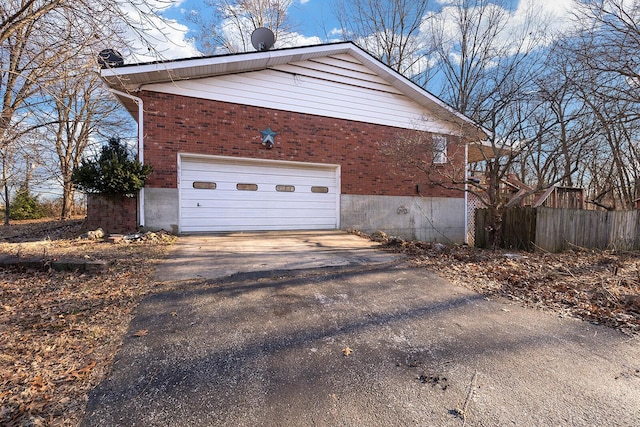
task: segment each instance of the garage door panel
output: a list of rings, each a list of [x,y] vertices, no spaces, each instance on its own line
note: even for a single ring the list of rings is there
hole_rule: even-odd
[[[223,186],[218,183],[215,189],[201,189],[187,188],[182,190],[183,198],[202,198],[213,197],[217,198],[228,197],[255,197],[256,193],[269,195],[267,197],[287,197],[291,198],[308,197],[313,197],[317,198],[327,194],[336,195],[336,187],[324,185],[312,186],[314,187],[326,187],[326,193],[313,191],[311,186],[294,185],[292,191],[281,190],[277,190],[275,185],[268,186],[257,184],[257,190],[240,190],[235,186],[238,184],[254,184],[252,183],[239,182],[229,186]],[[228,193],[226,194],[212,194],[213,192],[218,193]],[[277,184],[284,186],[293,184]]]
[[[182,232],[187,233],[222,232],[227,232],[231,230],[236,231],[271,231],[284,230],[281,226],[272,224],[250,225],[239,224],[237,225],[227,225],[223,226],[217,225],[209,225],[201,227],[186,227],[182,229]],[[336,225],[310,224],[312,225],[306,223],[299,225],[289,225],[286,230],[334,230]]]
[[[267,162],[244,159],[221,158],[207,159],[182,158],[180,175],[181,231],[220,231],[302,229],[334,229],[338,227],[338,168],[334,165],[293,165],[289,162]]]
[[[296,191],[307,191],[314,186],[327,186],[327,178],[317,177],[301,180],[300,178],[294,179],[275,179],[271,180],[267,177],[261,176],[255,179],[251,179],[246,176],[239,176],[234,179],[225,177],[223,180],[220,176],[203,177],[199,177],[191,179],[183,177],[181,184],[181,189],[186,190],[197,190],[194,186],[194,182],[203,183],[215,184],[217,190],[226,190],[235,191],[237,183],[250,184],[256,184],[259,191],[276,191],[276,186],[281,186],[290,185],[296,187]],[[204,191],[216,191],[212,189],[201,189]],[[336,189],[335,185],[329,185],[332,189]]]
[[[210,201],[191,201],[190,203],[184,202],[182,208],[184,217],[196,214],[195,211],[199,211],[198,215],[203,216],[211,216],[211,209],[215,209],[217,214],[228,212],[235,212],[239,215],[247,211],[256,211],[255,202],[247,200],[242,202],[221,201],[217,202],[208,200]],[[292,202],[284,202],[276,206],[266,206],[260,209],[263,211],[276,211],[285,213],[289,216],[300,216],[301,210],[299,204]],[[335,204],[328,202],[317,202],[313,203],[309,203],[304,206],[305,211],[303,216],[311,216],[315,210],[326,210],[331,211],[335,210]]]
[[[206,218],[196,218],[191,220],[188,226],[182,231],[227,231],[232,230],[236,231],[245,230],[273,230],[282,229],[279,225],[274,223],[266,218],[247,218],[240,222],[237,218],[219,218],[213,223]],[[331,229],[335,228],[335,224],[331,221],[320,218],[298,218],[294,219],[289,219],[288,229]]]
[[[218,216],[227,215],[241,215],[252,216],[264,212],[277,212],[281,215],[285,215],[289,217],[301,216],[300,212],[304,210],[304,216],[309,217],[316,216],[315,211],[326,211],[329,215],[335,208],[334,204],[327,203],[315,203],[312,205],[299,207],[297,204],[292,207],[272,203],[268,204],[262,204],[258,212],[254,203],[247,202],[234,204],[228,201],[218,204],[210,201],[208,202],[200,202],[200,207],[196,204],[188,205],[183,205],[183,216],[195,215],[204,216],[212,216],[213,213]]]
[[[310,222],[314,223],[318,222],[323,223],[334,223],[330,218],[328,220],[327,212],[317,212],[317,216],[301,218],[298,216],[282,214],[272,211],[265,211],[262,215],[258,216],[252,217],[250,213],[243,217],[240,215],[223,215],[215,218],[215,224],[218,225],[225,223],[236,223],[255,224],[268,222],[269,223],[273,222],[265,220],[270,220],[274,217],[287,219],[289,223],[299,223],[301,224]],[[188,216],[189,224],[192,225],[202,226],[211,223],[211,216],[203,215],[198,212],[194,212],[193,214]],[[238,220],[242,217],[241,221]]]
[[[277,203],[292,203],[300,205],[308,203],[315,203],[322,202],[334,204],[335,193],[326,193],[314,194],[310,192],[307,194],[286,194],[274,192],[268,192],[252,193],[247,191],[243,192],[226,192],[220,191],[213,194],[191,193],[185,194],[182,200],[184,202],[207,203],[212,206],[216,206],[210,202],[221,203],[231,203],[247,201],[254,203],[266,203],[270,202]]]
[[[327,176],[324,170],[315,171],[307,169],[297,168],[282,168],[278,171],[274,171],[273,168],[261,167],[246,167],[242,170],[232,170],[219,168],[214,171],[209,168],[207,169],[195,170],[191,169],[191,164],[189,164],[190,169],[185,171],[183,178],[188,179],[199,180],[205,178],[217,177],[222,180],[233,181],[248,174],[262,176],[271,181],[275,179],[295,179],[300,178],[302,174],[305,178],[315,179],[323,179]]]

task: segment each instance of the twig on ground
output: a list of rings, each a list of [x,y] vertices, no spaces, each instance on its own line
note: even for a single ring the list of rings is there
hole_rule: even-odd
[[[462,426],[465,427],[467,419],[467,413],[470,402],[474,395],[477,381],[478,371],[475,371],[468,389],[466,397],[462,409],[458,411],[462,418],[463,422]]]
[[[572,278],[576,279],[576,277],[567,266],[563,266],[566,271],[570,274]]]

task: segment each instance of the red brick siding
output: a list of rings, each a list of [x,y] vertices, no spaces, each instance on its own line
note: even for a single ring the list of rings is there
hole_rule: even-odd
[[[398,132],[407,132],[401,129],[385,126],[215,101],[204,100],[181,96],[143,91],[137,95],[143,98],[145,110],[145,161],[153,166],[154,171],[147,181],[146,186],[160,188],[177,188],[177,152],[251,158],[337,164],[341,165],[341,194],[368,195],[417,195],[416,185],[421,184],[422,196],[461,197],[463,193],[428,185],[424,176],[413,177],[394,168],[393,161],[385,157],[379,150],[381,142],[393,140]],[[261,145],[261,130],[265,130],[269,126],[276,133],[274,149],[267,149]],[[448,136],[449,144],[458,144],[456,137]],[[450,148],[448,152],[464,152]]]
[[[104,196],[96,194],[88,194],[87,199],[87,220],[86,224],[87,228],[92,230],[100,227],[107,233],[130,233],[136,230],[137,224],[137,199],[120,196]]]

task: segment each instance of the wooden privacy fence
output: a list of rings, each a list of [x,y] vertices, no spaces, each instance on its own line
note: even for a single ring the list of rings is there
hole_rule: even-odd
[[[640,211],[591,211],[575,209],[564,209],[519,207],[509,209],[504,213],[501,234],[501,247],[528,250],[540,249],[551,252],[558,252],[577,247],[599,249],[632,250],[640,249]],[[489,228],[492,221],[489,209],[477,209],[475,213],[475,243],[477,247],[490,247]]]

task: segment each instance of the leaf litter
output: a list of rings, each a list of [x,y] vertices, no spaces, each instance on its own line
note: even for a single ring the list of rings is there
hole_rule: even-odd
[[[134,310],[143,295],[153,290],[154,285],[150,278],[154,264],[165,256],[168,246],[174,238],[168,235],[154,235],[137,242],[113,243],[76,238],[82,233],[82,220],[58,221],[20,222],[10,226],[0,226],[0,254],[17,255],[21,257],[38,257],[52,260],[61,258],[92,259],[106,260],[110,263],[107,271],[95,274],[78,271],[53,271],[44,263],[41,269],[20,269],[0,266],[0,421],[1,426],[76,426],[82,418],[89,391],[105,377],[125,335]]]
[[[42,270],[0,269],[0,426],[76,426],[82,418],[89,392],[106,376],[125,335],[134,310],[143,295],[154,290],[150,277],[154,264],[164,257],[174,236],[152,233],[135,240],[112,243],[77,238],[82,232],[82,220],[67,221],[24,221],[8,227],[0,225],[0,254],[44,257],[51,260],[67,257],[107,260],[110,264],[108,271],[94,275],[83,272],[51,271],[44,262]],[[385,249],[408,254],[415,265],[433,270],[453,283],[473,289],[490,297],[505,297],[525,306],[554,311],[563,316],[571,316],[617,328],[627,333],[640,335],[640,252],[590,251],[574,251],[557,254],[483,250],[465,246],[450,246],[390,238],[382,239]],[[142,338],[148,331],[136,331],[133,335]],[[346,346],[342,353],[349,357],[352,350]],[[424,377],[425,381],[433,382],[434,378]]]
[[[615,328],[634,336],[640,336],[640,251],[629,252],[586,250],[574,250],[561,253],[531,252],[480,249],[463,245],[446,245],[404,240],[397,238],[386,238],[381,241],[385,249],[407,254],[414,265],[430,269],[455,284],[469,288],[489,297],[505,297],[524,306],[553,311],[562,316],[573,317]]]

